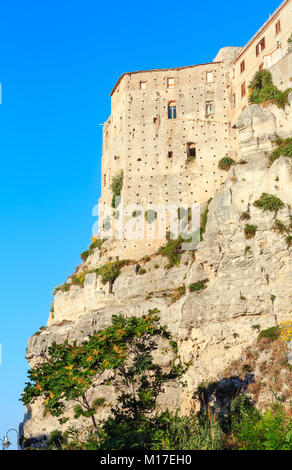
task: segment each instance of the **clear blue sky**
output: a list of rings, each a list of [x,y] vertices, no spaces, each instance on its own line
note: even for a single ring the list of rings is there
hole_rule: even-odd
[[[0,301],[1,315],[0,339],[3,359],[0,368],[0,438],[9,427],[17,427],[23,416],[24,409],[18,400],[24,385],[28,365],[24,359],[27,339],[47,321],[54,286],[63,282],[73,272],[80,261],[79,254],[86,249],[90,241],[93,218],[91,213],[100,193],[100,177],[102,128],[99,124],[104,122],[110,113],[110,92],[122,72],[144,69],[174,67],[212,61],[220,47],[230,45],[243,46],[279,4],[280,0],[257,2],[247,0],[237,13],[235,3],[210,0],[206,2],[162,0],[101,2],[97,0],[2,0],[0,12],[0,79],[3,91],[3,102],[0,106],[0,133],[1,177],[0,192],[1,220],[1,266],[0,275],[1,297]]]

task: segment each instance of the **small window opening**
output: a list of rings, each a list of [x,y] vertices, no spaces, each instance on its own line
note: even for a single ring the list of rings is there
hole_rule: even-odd
[[[172,158],[173,156],[173,151],[168,151],[168,158]]]
[[[168,78],[167,81],[167,88],[174,88],[175,84],[175,82],[174,78]]]
[[[240,65],[240,71],[242,74],[245,70],[245,61],[243,60]]]
[[[145,90],[147,87],[146,86],[146,82],[140,82],[140,88],[141,90]]]
[[[241,89],[241,95],[243,98],[246,94],[246,82],[244,82],[243,84],[242,82]]]
[[[168,119],[175,119],[177,118],[176,103],[177,102],[170,102],[168,106]]]
[[[213,72],[207,72],[206,75],[206,82],[208,83],[212,83],[213,81]]]
[[[256,56],[260,56],[259,55],[265,48],[265,38],[262,38],[260,42],[257,44],[256,49]]]
[[[196,147],[194,143],[188,143],[187,146],[187,157],[188,159],[192,159],[196,157]]]
[[[209,101],[211,102],[206,102],[206,115],[210,115],[214,113],[214,102]]]
[[[280,20],[276,23],[275,27],[276,31],[276,35],[278,35],[281,31],[281,24]]]

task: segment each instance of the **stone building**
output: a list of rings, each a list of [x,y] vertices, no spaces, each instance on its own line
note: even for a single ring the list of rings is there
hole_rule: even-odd
[[[156,213],[156,207],[201,205],[213,197],[224,181],[225,173],[218,168],[219,160],[226,156],[238,159],[236,119],[247,104],[248,84],[254,74],[259,68],[272,66],[288,53],[288,39],[292,31],[291,0],[285,0],[260,30],[244,48],[230,47],[221,49],[213,63],[166,69],[125,73],[120,77],[111,94],[111,115],[103,127],[102,192],[99,207],[99,225],[102,236],[111,236],[117,240],[112,244],[113,255],[134,257],[140,253],[149,254],[158,248],[165,237],[158,233],[157,221],[140,224],[140,228],[135,228],[137,236],[129,240],[129,234],[119,229],[136,216],[141,214],[140,222],[144,221],[143,213],[151,209]],[[113,191],[112,186],[113,180],[123,172],[122,202],[118,207],[112,208]],[[169,230],[169,217],[165,224]],[[112,222],[105,224],[106,219]]]
[[[273,69],[273,66],[283,59],[287,55],[289,47],[288,39],[290,38],[292,31],[292,0],[284,0],[276,10],[250,40],[233,62],[233,76],[232,80],[233,100],[232,120],[236,120],[240,113],[244,110],[248,103],[248,85],[257,70],[266,69]],[[290,55],[289,64],[290,74],[284,72],[282,76],[289,77],[285,84],[276,78],[276,84],[280,87],[284,85],[284,88],[292,87],[292,60]]]

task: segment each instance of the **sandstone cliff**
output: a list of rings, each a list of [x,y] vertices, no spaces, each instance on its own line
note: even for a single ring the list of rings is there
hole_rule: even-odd
[[[287,227],[291,224],[292,208],[292,158],[280,157],[269,167],[268,156],[272,152],[275,138],[292,136],[292,111],[289,105],[283,111],[272,105],[265,106],[251,105],[243,112],[237,125],[240,144],[240,164],[234,165],[227,174],[226,180],[209,205],[208,220],[203,240],[196,251],[183,252],[179,266],[167,269],[168,260],[162,256],[155,254],[143,261],[139,260],[122,268],[122,272],[114,283],[112,295],[95,273],[86,274],[83,286],[72,285],[66,292],[58,291],[55,296],[54,311],[50,316],[47,327],[29,339],[27,358],[32,366],[42,360],[50,344],[55,341],[60,342],[65,339],[82,341],[93,331],[109,325],[113,314],[121,313],[127,316],[144,314],[151,308],[159,308],[162,324],[166,324],[177,340],[181,357],[194,363],[187,374],[188,387],[183,390],[169,387],[161,400],[161,406],[185,411],[196,405],[192,395],[200,383],[208,379],[220,379],[227,366],[235,360],[241,360],[243,352],[255,339],[259,329],[271,327],[291,318],[292,282],[291,255],[292,249],[284,235],[275,227],[276,219]],[[59,427],[57,419],[44,415],[41,402],[37,401],[28,409],[24,422],[24,433],[26,437],[47,433]],[[94,251],[80,268],[79,272],[101,265],[110,258],[111,245],[110,240]],[[253,205],[264,192],[278,197],[285,205],[278,211],[265,211]],[[205,281],[205,289],[194,293],[187,287],[199,281]],[[247,239],[244,229],[247,223],[256,227],[255,236]],[[137,261],[143,268],[144,274],[136,275]],[[106,416],[107,407],[99,418]],[[112,390],[111,403],[116,398]],[[185,291],[176,290],[184,285]],[[168,361],[162,354],[161,361]]]

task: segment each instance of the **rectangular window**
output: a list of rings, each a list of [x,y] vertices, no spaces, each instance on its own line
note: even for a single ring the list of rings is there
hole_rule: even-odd
[[[191,159],[196,157],[196,147],[194,143],[188,143],[187,146],[187,158]]]
[[[168,158],[172,158],[173,156],[173,152],[172,151],[168,151]]]
[[[280,20],[276,23],[275,27],[276,31],[276,35],[278,35],[281,31],[281,24]]]
[[[140,88],[141,90],[145,90],[146,88],[146,82],[140,82]]]
[[[175,86],[175,82],[174,78],[168,78],[167,81],[167,88],[173,88]]]
[[[242,74],[245,70],[245,61],[243,60],[240,65],[240,71]]]
[[[214,81],[213,78],[213,72],[207,72],[206,75],[206,82],[208,83],[212,83]]]
[[[256,49],[256,56],[259,56],[261,52],[265,49],[265,38],[262,38],[260,42],[257,44]]]
[[[214,102],[206,102],[206,115],[210,115],[214,113]]]
[[[243,84],[242,82],[241,89],[241,95],[243,98],[246,94],[246,82],[244,82]]]
[[[259,70],[263,70],[264,66],[264,63],[261,63],[259,67]]]

